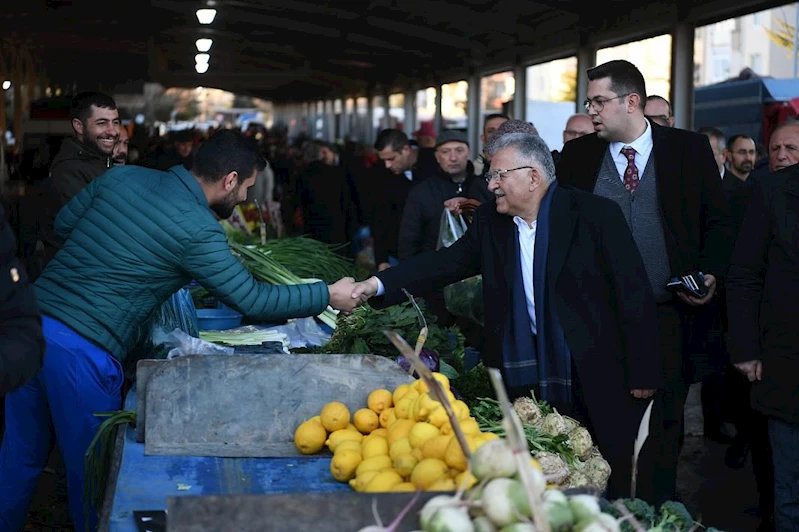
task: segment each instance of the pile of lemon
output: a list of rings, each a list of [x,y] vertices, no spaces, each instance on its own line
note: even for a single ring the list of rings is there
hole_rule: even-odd
[[[425,491],[453,491],[465,484],[466,489],[477,481],[467,471],[468,463],[454,434],[450,421],[442,404],[431,397],[423,380],[419,379],[413,383],[400,385],[392,392],[386,389],[373,390],[368,397],[367,406],[351,415],[346,406],[336,401],[326,404],[320,414],[302,423],[295,431],[294,440],[296,447],[304,454],[315,454],[326,445],[334,454],[329,467],[333,477],[340,482],[348,482],[357,492],[382,492],[415,491],[419,488]],[[492,433],[482,433],[464,401],[456,400],[450,389],[447,376],[434,372],[434,377],[444,388],[471,451],[475,450],[488,441],[498,437]]]

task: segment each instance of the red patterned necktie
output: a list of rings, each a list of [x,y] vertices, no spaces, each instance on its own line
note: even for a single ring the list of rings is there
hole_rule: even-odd
[[[635,154],[636,152],[634,148],[628,146],[621,149],[621,151],[627,159],[627,167],[624,176],[624,187],[631,193],[635,191],[639,183],[639,174],[635,162]]]

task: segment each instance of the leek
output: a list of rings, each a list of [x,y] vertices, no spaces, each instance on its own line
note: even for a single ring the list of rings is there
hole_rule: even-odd
[[[233,252],[240,257],[245,266],[255,278],[263,282],[275,285],[290,285],[309,284],[317,281],[302,278],[296,275],[263,252],[252,246],[246,246],[230,242],[230,246]],[[328,306],[317,318],[334,330],[336,326],[337,311]]]

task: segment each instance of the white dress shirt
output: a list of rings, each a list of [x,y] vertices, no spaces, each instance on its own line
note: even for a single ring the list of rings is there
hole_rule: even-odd
[[[610,153],[618,170],[621,181],[624,182],[624,177],[628,163],[627,157],[622,153],[622,149],[626,147],[632,147],[635,151],[635,164],[638,171],[639,182],[642,177],[652,151],[653,143],[651,126],[646,119],[646,129],[644,133],[633,142],[628,144],[619,142],[612,142],[609,146]]]
[[[536,335],[537,329],[534,294],[533,273],[533,263],[537,221],[533,221],[531,226],[525,221],[516,215],[513,219],[518,227],[522,274],[525,295],[532,333]],[[375,277],[378,287],[375,295],[380,296],[386,292],[383,283],[378,277]]]

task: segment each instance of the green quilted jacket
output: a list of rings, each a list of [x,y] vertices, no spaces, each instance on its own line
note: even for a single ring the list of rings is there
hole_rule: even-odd
[[[248,316],[266,321],[319,315],[328,305],[328,289],[324,283],[293,286],[274,286],[256,281],[232,254],[223,230],[210,209],[200,185],[190,172],[179,165],[166,172],[128,165],[114,168],[88,185],[59,212],[55,225],[57,235],[66,242],[35,283],[36,296],[42,313],[60,321],[122,361],[139,338],[142,326],[151,313],[186,283],[194,279],[222,302]]]

